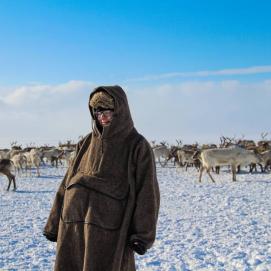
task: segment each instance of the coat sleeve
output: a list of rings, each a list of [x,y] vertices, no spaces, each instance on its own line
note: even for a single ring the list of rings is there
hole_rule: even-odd
[[[59,187],[54,200],[53,206],[49,215],[49,217],[46,224],[44,229],[43,234],[49,241],[56,242],[57,240],[58,227],[61,213],[62,206],[65,190],[65,185],[68,172],[68,170],[64,178]]]
[[[61,213],[62,206],[65,192],[65,186],[68,175],[71,168],[68,168],[68,169],[59,187],[55,197],[53,205],[51,210],[46,224],[43,231],[43,235],[50,241],[55,242],[57,241],[57,237],[58,229]],[[79,150],[81,147],[83,140],[81,140],[76,146],[76,155],[78,154]],[[71,164],[73,165],[74,161]]]
[[[160,203],[160,195],[158,183],[156,173],[156,168],[155,161],[152,149],[146,139],[143,139],[138,145],[137,153],[136,158],[136,166],[135,187],[136,192],[135,207],[130,228],[130,234],[128,242],[133,246],[133,244],[138,243],[146,248],[144,249],[149,249],[152,245],[155,239],[156,233],[156,228]]]

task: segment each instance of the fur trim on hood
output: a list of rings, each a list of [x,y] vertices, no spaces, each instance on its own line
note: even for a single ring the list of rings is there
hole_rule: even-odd
[[[89,103],[91,107],[96,108],[101,107],[110,109],[114,109],[114,101],[112,97],[104,91],[99,91],[94,94]]]

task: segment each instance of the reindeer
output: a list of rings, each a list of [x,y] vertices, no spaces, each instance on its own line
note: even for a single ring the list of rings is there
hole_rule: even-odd
[[[171,146],[170,150],[169,148],[169,153],[167,158],[166,159],[166,164],[169,160],[173,159],[174,166],[175,166],[177,162],[179,164],[177,153],[177,151],[181,148],[176,146]]]
[[[241,148],[237,146],[228,148],[212,149],[204,150],[200,153],[199,157],[202,164],[200,169],[199,182],[201,182],[202,174],[204,169],[214,183],[215,181],[210,173],[211,168],[215,166],[219,166],[230,165],[232,170],[232,180],[236,182],[236,167],[239,165],[248,165],[252,163],[258,163],[261,161],[261,157],[257,154],[252,151]],[[195,152],[194,157],[196,157],[200,152]]]
[[[236,141],[235,137],[231,138],[229,137],[221,136],[220,138],[220,142],[221,142],[219,146],[219,148],[226,148],[231,146],[236,145]]]
[[[1,159],[0,162],[0,173],[8,177],[9,182],[8,186],[7,191],[9,191],[11,183],[13,182],[13,189],[15,192],[16,188],[16,182],[15,177],[11,172],[11,168],[13,165],[12,161],[8,159]]]
[[[68,150],[75,150],[76,146],[76,144],[74,144],[73,145],[72,140],[68,140],[66,141],[68,142],[64,143],[59,142],[59,149],[62,150],[66,151],[66,150],[70,151]]]
[[[214,149],[218,148],[217,145],[212,143],[213,144],[203,144],[201,147],[201,151],[203,150],[210,149]],[[212,172],[216,172],[214,173],[219,174],[220,170],[220,166],[215,166],[215,170],[212,166]],[[193,155],[193,158],[194,160],[199,162],[200,165],[200,162],[199,157],[197,157]],[[222,139],[220,138],[221,143],[222,143]]]
[[[52,166],[54,166],[54,162],[55,162],[55,166],[58,167],[58,161],[62,162],[58,159],[60,159],[64,152],[63,150],[60,150],[54,147],[49,149],[41,148],[42,154],[42,159],[45,158],[50,161]]]
[[[29,168],[30,170],[30,174],[31,176],[31,166],[35,166],[37,171],[37,175],[39,178],[40,174],[39,167],[40,167],[41,161],[40,155],[41,155],[39,150],[37,149],[33,149],[29,152],[25,152],[24,154],[27,160],[27,168]]]
[[[13,142],[11,144],[11,149],[8,153],[8,159],[10,159],[15,155],[21,152],[19,151],[22,151],[22,145],[17,145],[17,141]]]
[[[165,142],[161,142],[161,145],[159,145],[153,148],[153,152],[156,160],[157,157],[159,163],[160,163],[161,166],[165,166],[167,162],[167,158],[168,158],[170,152]],[[162,165],[161,158],[164,158],[165,160],[165,161]]]
[[[271,150],[266,150],[268,151],[265,151],[260,154],[262,158],[264,171],[267,171],[269,166],[271,169]]]
[[[178,162],[180,166],[185,166],[185,170],[187,171],[187,168],[190,166],[195,166],[197,170],[198,169],[200,168],[200,164],[198,160],[193,158],[193,154],[195,153],[195,149],[179,149],[181,150],[177,150],[177,152]]]
[[[13,163],[15,169],[15,173],[16,172],[19,174],[23,172],[23,168],[27,169],[27,160],[26,156],[22,153],[19,153],[15,155],[10,159]]]
[[[0,152],[0,159],[8,159],[9,157],[9,155],[10,149],[1,149]]]
[[[69,168],[71,165],[73,160],[74,160],[76,153],[76,151],[71,149],[72,150],[64,150],[64,152],[62,156],[60,157],[66,161],[66,164]]]

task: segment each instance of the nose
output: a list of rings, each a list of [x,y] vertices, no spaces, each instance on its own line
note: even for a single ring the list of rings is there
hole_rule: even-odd
[[[101,114],[101,118],[108,118],[108,117],[103,111]]]

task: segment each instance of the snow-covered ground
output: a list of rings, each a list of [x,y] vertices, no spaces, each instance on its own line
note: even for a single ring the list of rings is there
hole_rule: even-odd
[[[225,169],[219,176],[213,175],[217,181],[214,185],[205,175],[201,184],[197,182],[199,173],[190,167],[187,172],[183,169],[176,169],[172,167],[163,168],[157,167],[161,196],[161,207],[155,245],[143,256],[136,256],[138,270],[166,271],[171,270],[210,270],[267,271],[271,270],[271,173],[263,174],[258,173],[250,174],[244,173],[237,175],[237,182],[231,182],[231,175]],[[65,168],[56,169],[49,167],[41,169],[41,178],[17,177],[18,188],[16,192],[6,192],[7,179],[0,175],[0,270],[52,270],[55,256],[55,244],[47,241],[41,234],[50,209],[57,188],[65,172]]]

